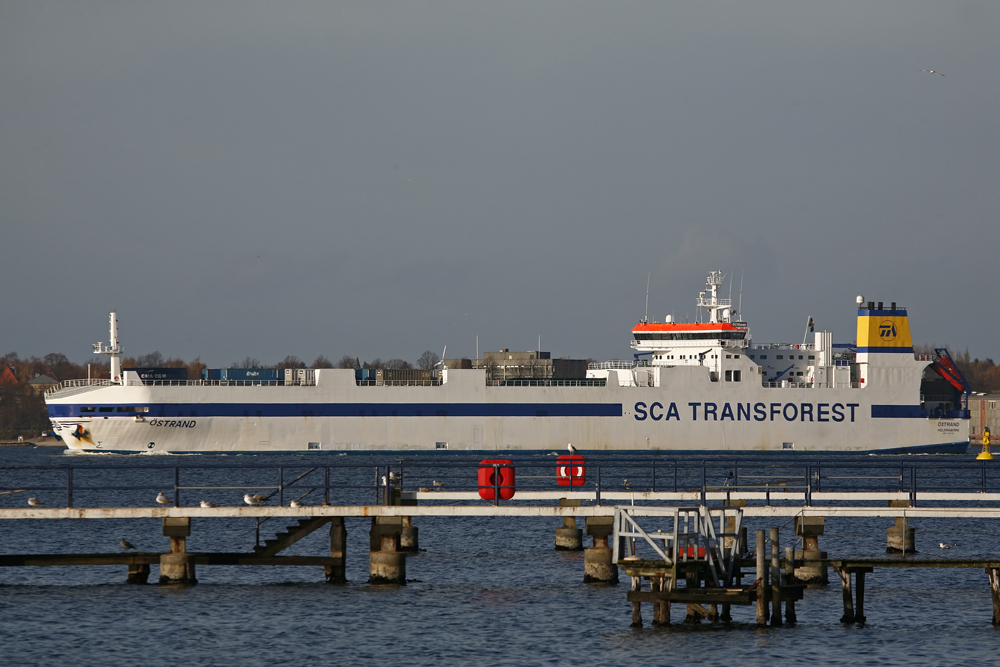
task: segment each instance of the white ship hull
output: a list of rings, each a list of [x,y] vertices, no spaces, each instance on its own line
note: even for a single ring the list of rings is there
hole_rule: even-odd
[[[723,275],[713,271],[696,304],[710,313],[705,323],[641,322],[632,330],[636,362],[593,365],[586,379],[498,381],[490,368],[442,369],[411,386],[391,373],[332,369],[286,371],[279,381],[275,371],[251,370],[206,371],[203,381],[163,381],[121,368],[115,312],[110,315],[111,345],[95,344],[94,351],[111,356],[111,380],[67,382],[45,395],[53,428],[70,449],[113,452],[238,452],[453,451],[486,452],[563,450],[569,442],[582,451],[755,452],[964,452],[969,443],[968,386],[943,349],[935,360],[914,356],[906,310],[859,299],[857,338],[852,345],[834,345],[830,332],[816,331],[814,343],[795,345],[751,345],[747,324],[736,318],[730,300],[717,296]],[[269,381],[245,381],[247,377],[272,377]]]
[[[70,449],[122,452],[198,452],[463,451],[520,451],[563,450],[569,441],[580,449],[597,451],[758,452],[790,450],[802,452],[963,451],[969,442],[967,418],[873,417],[886,405],[913,406],[920,402],[913,382],[908,390],[844,389],[721,385],[693,368],[672,375],[662,386],[489,387],[483,370],[448,371],[445,384],[427,387],[357,386],[351,370],[320,370],[314,386],[213,386],[194,384],[175,386],[118,385],[67,388],[48,398],[54,429]],[[100,413],[101,407],[148,407],[143,413]],[[80,408],[96,408],[89,416],[82,416]]]

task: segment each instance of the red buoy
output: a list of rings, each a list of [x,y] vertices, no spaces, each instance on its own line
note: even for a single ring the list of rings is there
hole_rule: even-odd
[[[557,484],[561,486],[580,486],[585,484],[586,480],[586,470],[583,456],[578,454],[568,454],[566,455],[560,455],[557,460]]]
[[[515,469],[512,465],[514,461],[507,459],[481,460],[478,472],[478,489],[480,497],[485,500],[494,500],[498,486],[499,498],[503,500],[510,500],[515,495]],[[499,474],[499,480],[496,479]]]

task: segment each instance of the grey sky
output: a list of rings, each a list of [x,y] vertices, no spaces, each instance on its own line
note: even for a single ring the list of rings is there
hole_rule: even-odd
[[[992,2],[300,2],[31,2],[0,2],[0,222],[4,277],[0,350],[27,356],[58,352],[83,362],[93,342],[107,339],[107,311],[117,309],[126,353],[159,352],[222,367],[250,355],[270,364],[287,356],[417,357],[426,349],[467,357],[479,350],[544,348],[559,357],[628,358],[629,330],[643,314],[647,273],[651,272],[650,317],[694,316],[694,299],[712,268],[744,278],[743,311],[757,342],[798,342],[810,314],[841,343],[854,340],[855,295],[908,306],[916,342],[941,342],[979,357],[1000,357],[997,297],[1000,197],[1000,3]]]

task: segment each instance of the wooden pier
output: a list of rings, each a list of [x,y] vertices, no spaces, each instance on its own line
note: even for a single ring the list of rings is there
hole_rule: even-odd
[[[757,606],[757,623],[777,625],[796,622],[796,603],[804,598],[805,580],[824,580],[828,568],[837,573],[844,589],[844,623],[865,623],[865,576],[883,567],[982,568],[988,576],[996,624],[1000,624],[1000,558],[981,560],[906,558],[837,559],[817,547],[826,517],[883,517],[897,522],[887,528],[889,550],[898,536],[902,551],[912,550],[912,519],[1000,519],[1000,492],[987,481],[988,468],[982,468],[978,490],[916,485],[917,472],[899,473],[899,489],[819,489],[819,478],[807,472],[807,488],[795,490],[789,482],[679,488],[676,467],[672,490],[656,489],[655,475],[650,490],[609,489],[599,481],[590,486],[518,489],[511,499],[499,500],[499,488],[460,489],[402,489],[403,470],[376,469],[374,485],[331,483],[331,466],[313,466],[290,482],[279,466],[275,484],[184,483],[182,466],[91,466],[78,469],[66,466],[43,472],[65,477],[65,488],[51,482],[0,486],[0,520],[161,520],[166,549],[162,552],[74,553],[0,555],[0,567],[108,565],[127,566],[129,583],[147,583],[151,566],[160,566],[160,584],[195,584],[197,567],[221,565],[322,567],[328,583],[345,582],[347,519],[369,520],[370,583],[406,583],[406,553],[417,549],[417,523],[422,517],[552,518],[557,547],[585,551],[583,582],[617,583],[620,571],[630,580],[634,626],[642,625],[641,604],[653,604],[653,625],[670,624],[670,605],[686,605],[685,621],[728,621],[731,606]],[[258,523],[256,545],[244,551],[188,552],[186,540],[203,519],[253,519]],[[78,477],[107,468],[169,473],[172,484],[124,485],[112,475],[106,488]],[[748,544],[743,518],[772,519],[785,524],[794,519],[798,545],[780,549],[778,528],[756,532],[756,544]],[[148,496],[150,506],[74,506],[74,498],[94,504],[104,489]],[[288,547],[321,529],[329,529],[329,549],[318,555],[282,555]],[[230,498],[226,505],[188,506],[195,491]],[[330,502],[331,492],[345,493],[376,498],[374,503]],[[45,492],[46,505],[12,506],[12,499]],[[286,526],[262,542],[260,526],[269,519]],[[260,505],[238,504],[241,494],[262,491]],[[674,521],[670,529],[646,529],[646,521]],[[170,493],[167,503],[152,503],[156,490]],[[645,540],[655,553],[639,554],[635,545]],[[191,465],[192,471],[227,467]],[[593,538],[592,546],[583,548],[583,534]],[[228,466],[229,470],[257,470],[252,466]],[[18,472],[0,468],[8,477]],[[703,466],[700,479],[709,477]]]

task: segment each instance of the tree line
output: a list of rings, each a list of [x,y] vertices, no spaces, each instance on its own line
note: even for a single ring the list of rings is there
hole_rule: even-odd
[[[98,358],[86,364],[76,364],[60,353],[51,353],[41,357],[22,359],[14,352],[0,357],[0,372],[9,367],[20,384],[0,384],[0,440],[12,440],[20,436],[31,438],[50,428],[43,396],[32,389],[26,382],[40,375],[47,375],[58,381],[91,377],[97,379],[110,377],[110,362],[104,358]],[[334,363],[321,354],[309,365],[291,354],[270,367],[251,357],[230,365],[234,368],[289,368],[394,369],[431,369],[439,363],[441,357],[429,350],[423,353],[414,364],[399,358],[382,359],[378,358],[363,362],[357,357],[345,355]],[[955,364],[965,376],[974,392],[989,393],[1000,393],[1000,366],[991,359],[972,358],[966,349],[953,357]],[[165,358],[157,351],[144,355],[122,357],[122,368],[186,368],[186,378],[194,380],[201,379],[201,371],[208,367],[197,357],[189,362],[176,358]],[[915,347],[917,354],[933,354],[934,344]]]

